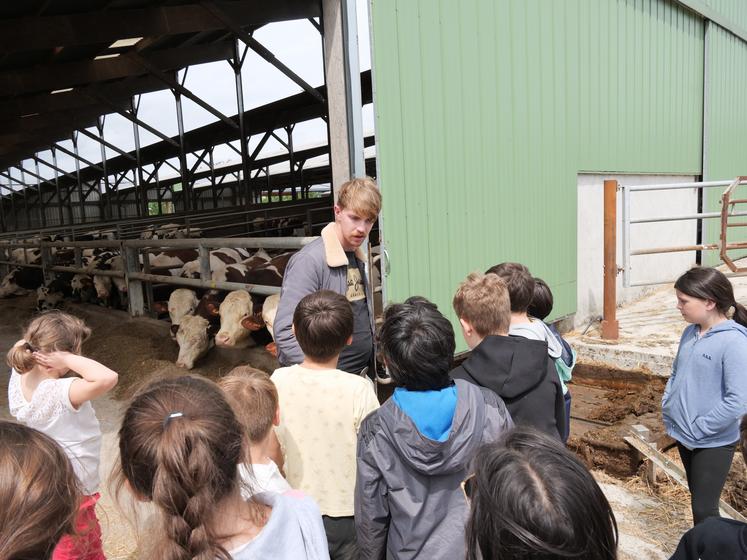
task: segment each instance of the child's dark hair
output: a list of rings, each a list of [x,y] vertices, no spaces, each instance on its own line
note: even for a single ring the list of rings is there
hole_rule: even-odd
[[[293,325],[296,339],[304,355],[316,361],[324,361],[329,360],[339,354],[345,346],[353,332],[354,324],[354,318],[351,305],[344,296],[329,290],[322,290],[305,296],[298,304],[293,314]]]
[[[377,336],[381,355],[395,384],[400,387],[417,391],[442,389],[452,384],[449,374],[452,364],[455,347],[454,331],[450,321],[440,313],[435,305],[426,299],[418,297],[407,300],[415,303],[393,304],[385,310],[383,323]]]
[[[471,499],[469,520],[466,528],[468,560],[497,560],[507,558],[521,558],[525,560],[569,559],[580,560],[614,560],[617,556],[617,527],[613,512],[605,496],[587,469],[557,440],[528,427],[520,427],[510,431],[501,441],[482,447],[474,461],[474,475],[465,486]]]
[[[552,312],[554,301],[552,291],[546,282],[540,278],[534,278],[535,282],[533,297],[527,311],[530,316],[543,320]]]
[[[56,351],[65,351],[75,353],[80,353],[83,342],[90,336],[91,332],[82,319],[61,311],[53,310],[41,314],[34,318],[25,329],[23,336],[25,343],[11,348],[8,353],[6,359],[7,364],[21,374],[28,372],[37,364],[33,353],[37,351],[49,352]]]
[[[527,267],[522,264],[513,262],[504,262],[490,268],[485,272],[495,274],[502,278],[506,284],[509,294],[510,300],[511,312],[516,313],[521,313],[526,312],[534,296],[534,287],[535,281]]]
[[[706,267],[693,267],[678,278],[674,285],[675,289],[691,297],[713,301],[717,310],[722,314],[728,316],[728,312],[731,307],[735,308],[733,320],[747,328],[747,309],[735,300],[733,286],[727,277],[721,272],[714,268]]]
[[[221,535],[214,523],[218,503],[239,488],[237,466],[242,460],[243,429],[221,391],[214,383],[200,377],[185,376],[154,382],[134,398],[125,413],[119,433],[120,465],[121,472],[114,475],[119,479],[117,494],[124,485],[123,476],[138,498],[152,501],[161,513],[163,524],[153,557],[168,560],[218,559],[230,560],[231,556],[218,541],[231,535]]]
[[[51,557],[54,547],[63,535],[73,533],[82,492],[70,461],[60,446],[48,436],[34,429],[12,422],[0,421],[0,534],[0,559],[34,559],[45,560]]]

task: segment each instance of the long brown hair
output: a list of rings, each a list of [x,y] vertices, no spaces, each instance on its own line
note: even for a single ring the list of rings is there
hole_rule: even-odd
[[[717,269],[708,267],[693,267],[678,278],[674,285],[675,289],[691,297],[700,299],[713,301],[718,312],[727,317],[730,309],[734,308],[733,320],[743,326],[747,327],[747,309],[736,301],[732,285],[729,279]]]
[[[48,436],[36,430],[23,425],[0,420],[0,515],[0,559],[6,560],[49,559],[55,546],[63,535],[73,533],[75,519],[82,494],[77,477],[69,460],[60,446]]]
[[[218,512],[218,503],[238,489],[239,484],[237,468],[242,459],[242,428],[219,388],[212,382],[194,375],[154,382],[134,398],[125,413],[119,435],[121,473],[139,498],[153,502],[160,512],[163,526],[154,556],[164,560],[230,560],[231,556],[219,541],[228,536],[218,534],[213,523]],[[118,491],[124,486],[120,479]]]
[[[6,359],[7,364],[21,374],[30,371],[36,364],[33,352],[38,351],[50,352],[55,351],[65,351],[75,353],[80,353],[83,342],[90,336],[91,331],[82,320],[70,314],[55,310],[43,313],[32,320],[26,328],[23,335],[25,344],[12,347],[8,353]]]

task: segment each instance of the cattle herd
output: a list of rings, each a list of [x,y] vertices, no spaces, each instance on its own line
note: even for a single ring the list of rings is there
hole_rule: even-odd
[[[152,284],[153,298],[152,310],[157,316],[171,319],[171,336],[179,346],[178,365],[189,369],[215,345],[240,348],[253,344],[266,344],[268,351],[274,353],[272,326],[279,296],[257,296],[245,290],[230,291],[176,288],[173,284]],[[128,302],[127,284],[123,277],[96,274],[100,271],[124,271],[123,257],[118,250],[105,248],[82,250],[82,267],[86,273],[58,272],[45,282],[41,268],[14,266],[0,284],[0,298],[27,294],[35,290],[37,294],[37,308],[41,311],[60,307],[68,300],[127,310]],[[209,252],[211,279],[217,281],[281,287],[284,271],[293,252],[269,253],[263,249],[253,252],[240,248],[218,248]],[[200,279],[200,266],[197,249],[189,248],[146,252],[151,273]],[[10,251],[9,260],[21,264],[41,264],[41,250],[33,248]],[[75,267],[75,255],[72,249],[51,247],[50,252],[53,266]],[[36,238],[25,241],[32,242],[41,240]],[[145,257],[140,254],[141,266]]]

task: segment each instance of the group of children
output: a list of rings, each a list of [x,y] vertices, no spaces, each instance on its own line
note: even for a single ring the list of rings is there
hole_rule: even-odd
[[[543,322],[553,308],[550,288],[518,263],[502,263],[483,273],[471,273],[459,287],[452,302],[471,356],[454,369],[455,333],[449,320],[428,300],[418,296],[388,307],[377,335],[378,352],[395,385],[393,396],[380,406],[370,379],[337,370],[337,359],[354,332],[354,313],[346,297],[325,289],[302,298],[293,313],[293,331],[304,356],[301,363],[266,374],[248,367],[236,368],[216,384],[197,375],[154,381],[129,402],[119,432],[119,462],[111,478],[117,493],[154,505],[160,522],[141,557],[171,560],[194,559],[474,559],[547,558],[614,559],[617,555],[617,529],[612,509],[590,473],[564,446],[570,427],[570,393],[567,386],[576,355],[559,334]],[[79,354],[88,330],[80,320],[58,311],[35,318],[7,357],[12,370],[9,392],[11,413],[25,426],[0,421],[0,502],[8,506],[0,517],[0,560],[30,558],[104,558],[94,506],[98,497],[98,468],[101,433],[90,401],[116,385],[117,373]],[[743,451],[747,434],[747,420],[742,425]]]

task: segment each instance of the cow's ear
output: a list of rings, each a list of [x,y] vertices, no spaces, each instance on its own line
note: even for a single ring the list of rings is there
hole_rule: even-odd
[[[208,312],[213,316],[217,316],[220,314],[219,310],[219,306],[217,306],[213,303],[208,303],[207,306]]]
[[[178,331],[179,327],[179,325],[178,324],[174,325],[173,324],[170,326],[170,330],[173,335],[176,335]]]
[[[250,331],[257,331],[263,328],[264,324],[260,323],[256,317],[247,315],[241,321],[241,326],[246,329]]]

